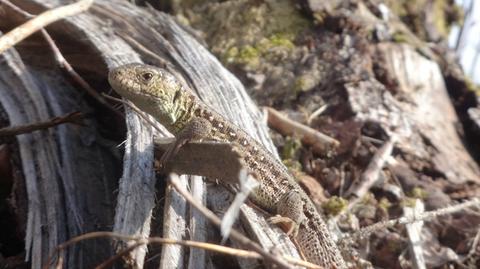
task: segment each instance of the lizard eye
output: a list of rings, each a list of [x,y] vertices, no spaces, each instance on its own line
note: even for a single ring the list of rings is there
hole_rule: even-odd
[[[150,72],[146,72],[141,75],[142,77],[145,81],[149,81],[153,78],[153,74]]]

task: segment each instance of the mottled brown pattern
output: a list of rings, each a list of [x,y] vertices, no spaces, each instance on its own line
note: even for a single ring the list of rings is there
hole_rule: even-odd
[[[202,122],[194,119],[201,118],[208,121],[211,126],[210,131],[205,134],[203,139],[232,143],[241,154],[249,170],[260,181],[260,185],[251,195],[250,199],[259,206],[275,214],[280,213],[285,217],[292,219],[299,226],[297,240],[302,251],[309,261],[327,268],[346,268],[345,263],[323,220],[308,197],[279,161],[259,143],[239,128],[203,103],[188,89],[183,89],[180,83],[170,74],[165,70],[150,66],[138,64],[130,64],[112,70],[109,75],[109,81],[114,90],[141,109],[154,117],[176,136],[192,122]]]

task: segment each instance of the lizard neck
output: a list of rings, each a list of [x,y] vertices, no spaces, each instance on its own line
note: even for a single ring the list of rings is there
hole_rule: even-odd
[[[173,122],[169,124],[171,126],[166,126],[169,131],[176,135],[195,117],[194,113],[197,108],[199,103],[196,96],[192,94],[187,94],[178,99],[174,105]]]

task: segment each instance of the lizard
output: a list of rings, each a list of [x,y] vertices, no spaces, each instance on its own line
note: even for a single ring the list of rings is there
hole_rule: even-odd
[[[262,145],[240,128],[215,111],[197,97],[190,88],[184,85],[172,74],[165,69],[143,64],[133,63],[124,65],[111,69],[108,75],[108,80],[112,88],[122,97],[130,101],[141,110],[149,114],[175,136],[176,140],[163,156],[161,162],[164,162],[182,146],[189,141],[196,141],[205,140],[230,143],[241,155],[248,171],[259,181],[259,186],[250,194],[249,198],[254,204],[277,216],[272,218],[273,222],[290,222],[293,232],[289,235],[294,237],[300,250],[308,261],[326,268],[346,268],[346,264],[323,219],[308,196],[290,174],[285,166],[280,162]]]

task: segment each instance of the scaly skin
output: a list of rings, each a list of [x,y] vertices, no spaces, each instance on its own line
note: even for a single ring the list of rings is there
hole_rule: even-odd
[[[113,89],[122,96],[132,102],[143,111],[148,113],[161,123],[175,136],[185,135],[181,131],[192,128],[186,128],[193,122],[206,122],[205,131],[202,135],[204,139],[231,143],[242,155],[248,169],[260,182],[260,186],[250,195],[250,199],[260,207],[268,211],[292,219],[296,227],[295,238],[308,261],[322,266],[326,268],[346,268],[345,263],[323,220],[306,194],[290,175],[284,166],[259,143],[238,127],[207,106],[190,91],[186,89],[166,70],[151,66],[140,64],[129,64],[111,70],[108,79]]]

